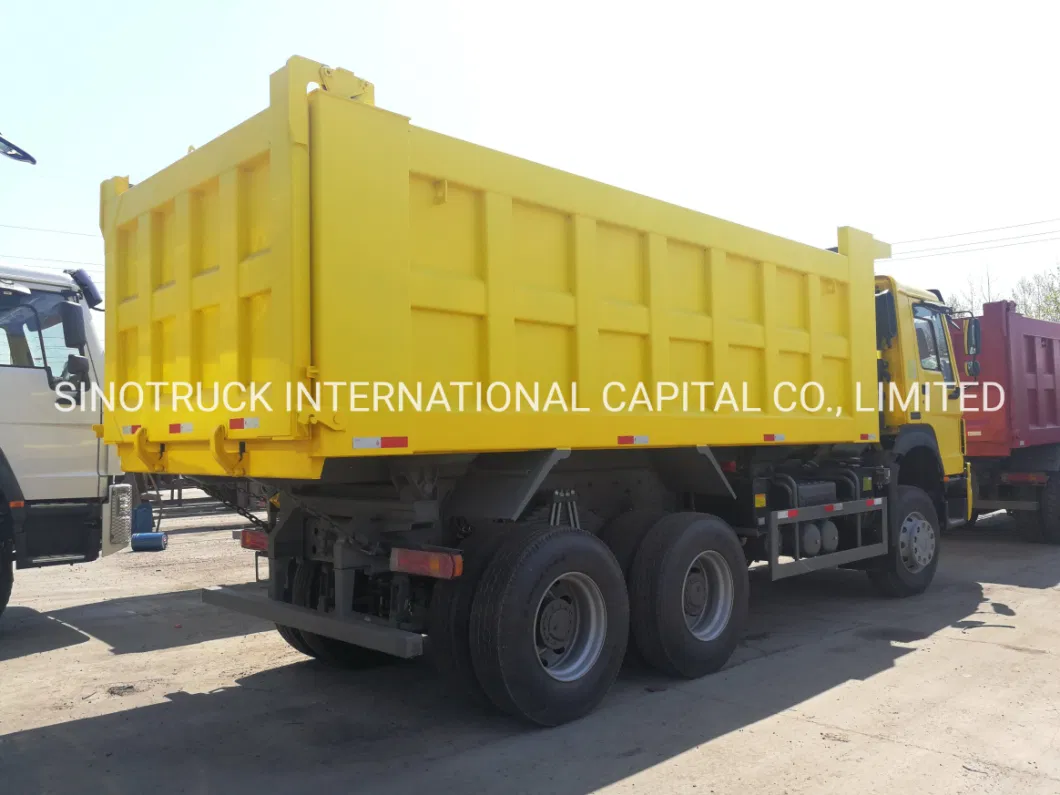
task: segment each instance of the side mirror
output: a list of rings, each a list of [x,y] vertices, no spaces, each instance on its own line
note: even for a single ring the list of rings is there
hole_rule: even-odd
[[[964,336],[965,346],[965,353],[970,356],[976,356],[980,353],[981,347],[981,326],[978,318],[972,317],[967,320]]]
[[[981,371],[980,363],[976,360],[970,360],[965,363],[965,369],[966,375],[973,379],[977,379]]]
[[[66,371],[71,376],[87,376],[90,372],[90,364],[87,357],[74,354],[69,354],[67,360]]]
[[[877,349],[882,351],[890,347],[891,341],[898,335],[898,324],[894,294],[888,290],[875,295]]]
[[[64,342],[66,347],[81,350],[87,345],[87,337],[83,313],[80,304],[70,301],[65,301],[59,305],[59,311],[64,333]]]

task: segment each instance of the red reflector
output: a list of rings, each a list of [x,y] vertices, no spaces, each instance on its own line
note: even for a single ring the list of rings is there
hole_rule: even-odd
[[[244,418],[231,418],[229,421],[229,428],[233,430],[244,430]]]
[[[169,433],[175,434],[179,434],[181,431],[181,423],[173,423],[168,426]]]
[[[265,531],[248,529],[242,529],[240,539],[240,544],[242,548],[258,551],[267,551],[268,547],[268,535]]]
[[[392,571],[443,579],[451,579],[459,577],[462,573],[463,565],[462,555],[455,553],[393,548],[390,557],[390,567]]]
[[[825,506],[825,512],[828,513],[833,512],[836,510],[836,506],[834,504],[830,504]]]
[[[9,502],[9,508],[14,509],[19,509],[24,508],[25,504],[24,501],[20,500],[18,501],[13,501]]]
[[[765,434],[763,438],[765,442],[766,441],[775,441],[775,434]]]
[[[875,499],[868,499],[864,503],[868,506],[874,506],[875,504]]]
[[[1034,473],[1013,472],[1009,473],[1003,473],[1001,477],[1002,482],[1009,483],[1043,484],[1047,482],[1047,476],[1042,473]]]
[[[798,510],[793,509],[787,511],[787,517],[789,518],[793,518],[797,516],[798,514]]]
[[[630,445],[634,444],[634,436],[631,435],[627,436],[621,436],[617,437],[617,445]]]
[[[735,461],[726,461],[721,463],[721,468],[723,472],[730,473],[736,472],[737,468],[737,465]]]
[[[403,437],[381,437],[380,442],[380,448],[407,448],[409,441],[407,436]]]

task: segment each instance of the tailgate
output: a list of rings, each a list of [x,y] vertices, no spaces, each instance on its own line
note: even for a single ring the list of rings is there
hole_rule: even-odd
[[[109,179],[101,188],[101,226],[106,246],[106,398],[114,404],[104,412],[104,441],[121,445],[126,468],[169,468],[181,464],[181,451],[200,451],[200,466],[187,462],[183,470],[191,473],[201,468],[201,452],[207,444],[227,472],[237,470],[243,440],[298,439],[309,435],[308,417],[300,418],[287,408],[286,385],[308,384],[307,369],[310,363],[308,85],[311,83],[336,85],[369,101],[372,87],[341,71],[295,57],[271,77],[269,108],[133,187],[126,178]],[[265,396],[265,402],[252,400],[252,393]]]

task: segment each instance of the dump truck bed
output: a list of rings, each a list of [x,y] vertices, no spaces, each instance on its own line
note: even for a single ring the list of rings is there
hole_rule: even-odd
[[[104,438],[119,446],[125,470],[296,478],[318,478],[325,460],[341,457],[536,449],[863,442],[877,437],[873,259],[887,252],[867,234],[842,228],[836,251],[815,248],[545,167],[413,126],[408,118],[373,106],[373,87],[350,74],[295,57],[272,77],[269,108],[135,186],[118,177],[102,186],[101,223],[106,243],[108,383],[161,381],[160,400],[105,411]],[[773,404],[776,384],[820,382],[825,397],[820,411],[782,411]],[[651,401],[671,382],[682,391],[664,406],[628,405],[642,383]],[[174,382],[189,383],[203,399],[173,406]],[[239,407],[242,387],[263,391],[269,406]],[[321,406],[293,400],[302,389],[313,397],[322,384]],[[394,386],[390,408],[376,403],[383,384]],[[236,410],[210,404],[232,383],[228,394]],[[798,399],[798,390],[781,387],[783,407]],[[475,383],[487,390],[481,412]],[[868,410],[857,411],[858,384]]]
[[[969,387],[968,405],[977,410],[966,413],[967,455],[971,457],[1006,457],[1013,450],[1060,442],[1060,400],[1057,389],[1057,364],[1060,360],[1060,324],[1026,317],[1017,312],[1015,303],[1008,301],[985,303],[981,318],[982,350],[978,357],[981,369],[978,384]],[[1003,404],[999,410],[984,411],[982,383],[1000,384],[1004,391]],[[990,390],[985,408],[994,408],[1002,397],[998,391]]]

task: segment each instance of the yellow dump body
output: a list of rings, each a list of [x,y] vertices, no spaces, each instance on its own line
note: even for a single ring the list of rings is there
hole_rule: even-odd
[[[135,186],[118,177],[102,184],[101,224],[106,242],[106,376],[108,384],[161,382],[162,387],[125,388],[126,405],[104,411],[104,439],[118,445],[125,470],[315,479],[327,458],[553,448],[830,443],[876,439],[873,259],[886,249],[865,233],[841,228],[837,253],[806,246],[424,130],[372,104],[372,86],[348,74],[296,57],[272,77],[269,108]],[[820,411],[780,411],[773,398],[778,383],[819,382],[825,398]],[[270,406],[238,406],[252,382]],[[197,391],[189,404],[172,400],[184,383]],[[784,408],[799,398],[797,389],[779,387]],[[320,386],[320,406],[296,399],[300,389],[313,398]],[[230,411],[213,391],[228,386]]]

